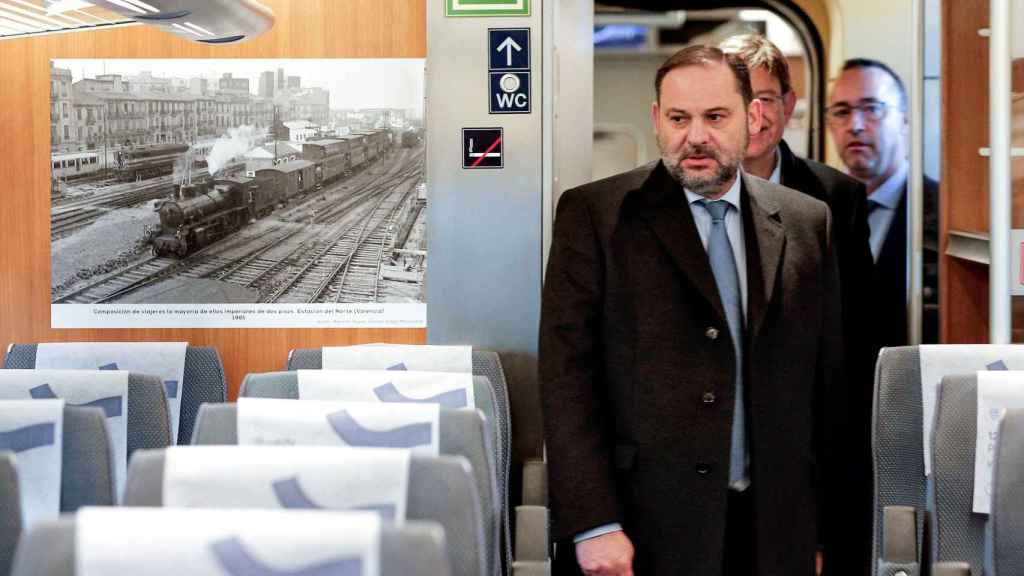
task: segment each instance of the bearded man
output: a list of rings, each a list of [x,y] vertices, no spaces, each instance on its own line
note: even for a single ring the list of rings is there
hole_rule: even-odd
[[[559,203],[543,293],[540,335],[540,378],[549,471],[549,490],[556,542],[555,574],[751,576],[813,574],[819,543],[826,545],[825,565],[830,574],[843,574],[842,566],[829,567],[829,557],[843,542],[831,542],[835,503],[843,494],[841,433],[844,425],[839,290],[829,211],[823,202],[740,171],[750,136],[760,131],[761,102],[753,98],[749,73],[742,59],[705,46],[690,46],[671,56],[657,71],[651,115],[662,157],[655,163],[565,192]]]

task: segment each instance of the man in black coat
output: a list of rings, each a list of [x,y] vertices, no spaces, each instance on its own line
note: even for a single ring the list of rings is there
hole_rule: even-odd
[[[557,574],[751,576],[812,574],[816,551],[823,540],[827,550],[839,549],[830,522],[845,523],[836,501],[846,497],[846,452],[838,433],[845,429],[839,290],[830,212],[824,202],[738,171],[750,136],[759,129],[761,101],[754,99],[745,63],[714,48],[691,46],[670,57],[658,71],[652,117],[662,155],[662,161],[566,192],[559,202],[542,301],[539,367],[546,436]]]
[[[826,203],[832,212],[833,232],[840,278],[845,362],[848,373],[848,406],[851,429],[856,435],[849,440],[859,447],[859,460],[851,460],[851,475],[859,479],[859,503],[849,511],[858,520],[848,519],[848,537],[861,545],[860,549],[849,551],[856,556],[846,561],[863,563],[862,573],[869,569],[871,552],[872,490],[870,445],[872,414],[873,371],[880,342],[875,334],[869,303],[876,295],[873,289],[874,267],[869,244],[867,189],[859,181],[823,164],[795,156],[782,137],[796,105],[797,95],[793,90],[787,60],[780,50],[763,36],[751,34],[730,37],[719,46],[724,52],[741,57],[748,65],[755,97],[761,100],[764,112],[761,130],[751,137],[742,168],[749,173],[796,190]]]
[[[908,344],[907,323],[908,217],[908,164],[906,156],[906,135],[908,127],[905,89],[898,75],[885,64],[876,60],[858,58],[847,61],[834,84],[827,113],[828,126],[839,153],[851,176],[865,184],[868,197],[868,218],[871,250],[875,263],[870,320],[882,346],[899,346]],[[911,208],[923,211],[924,232],[922,290],[924,304],[922,343],[938,343],[938,185],[926,176],[924,180],[924,206]]]

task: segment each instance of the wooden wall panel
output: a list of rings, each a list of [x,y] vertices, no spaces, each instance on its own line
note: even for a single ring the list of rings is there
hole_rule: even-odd
[[[942,77],[956,80],[942,82],[942,153],[940,187],[940,341],[946,343],[988,343],[988,269],[985,265],[958,259],[945,253],[951,231],[958,231],[988,234],[988,160],[978,155],[978,149],[988,145],[988,40],[978,34],[978,30],[988,26],[988,0],[942,0]]]
[[[942,77],[955,80],[942,82],[942,137],[941,210],[946,229],[980,233],[988,233],[988,160],[978,155],[978,148],[988,146],[988,39],[979,35],[978,30],[988,26],[989,12],[987,0],[945,0],[942,18],[943,26]]]
[[[189,341],[192,345],[217,346],[224,361],[232,398],[246,372],[282,370],[289,348],[370,342],[423,343],[427,337],[424,329],[212,329],[50,330],[49,181],[49,59],[58,58],[424,58],[426,53],[426,6],[422,0],[261,0],[276,13],[275,28],[258,38],[237,46],[208,46],[189,42],[147,26],[143,26],[0,41],[0,60],[3,64],[0,85],[0,198],[4,204],[0,212],[0,345],[40,341]]]

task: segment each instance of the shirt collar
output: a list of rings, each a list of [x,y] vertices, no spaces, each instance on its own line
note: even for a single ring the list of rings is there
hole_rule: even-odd
[[[778,147],[776,147],[775,154],[776,161],[774,169],[770,175],[768,180],[773,183],[777,184],[781,184],[781,175],[782,159],[780,151]]]
[[[907,163],[903,162],[894,174],[892,175],[876,189],[873,193],[869,195],[869,200],[874,203],[891,210],[895,210],[898,205],[905,190],[908,168]]]
[[[740,196],[742,173],[742,169],[738,169],[733,183],[729,190],[718,200],[724,200],[739,212],[741,196]],[[684,192],[690,205],[695,203],[706,200],[706,197],[684,188]]]

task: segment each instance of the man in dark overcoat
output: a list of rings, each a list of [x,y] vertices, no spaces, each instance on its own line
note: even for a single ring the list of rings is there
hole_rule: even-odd
[[[657,73],[652,118],[663,158],[659,162],[566,192],[559,201],[542,301],[540,373],[556,551],[555,573],[598,575],[788,576],[813,573],[820,526],[828,548],[836,500],[841,497],[843,447],[838,433],[844,426],[840,297],[829,210],[823,202],[739,171],[750,135],[760,129],[761,103],[753,98],[748,71],[742,60],[711,47],[690,46],[670,57]]]

